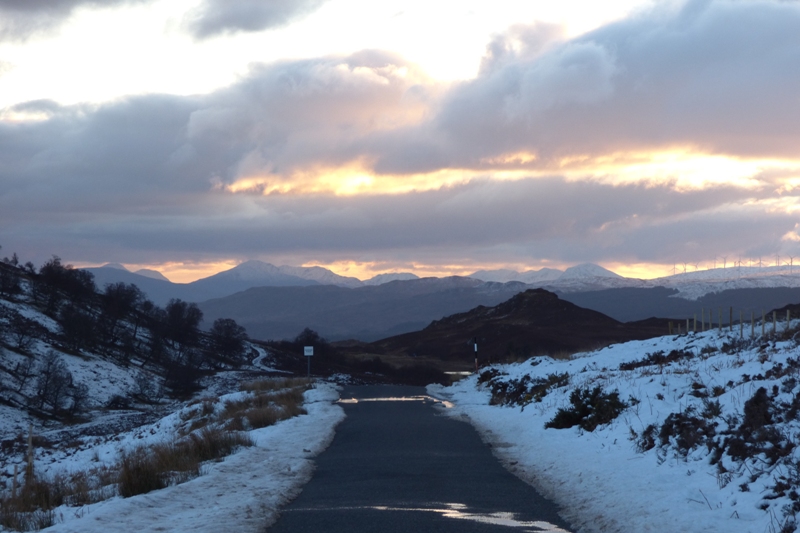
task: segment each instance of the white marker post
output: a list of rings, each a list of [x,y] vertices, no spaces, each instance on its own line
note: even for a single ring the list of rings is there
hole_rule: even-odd
[[[307,359],[308,363],[308,377],[310,377],[310,373],[311,359],[314,350],[313,346],[305,346],[304,349],[304,355]]]
[[[475,358],[475,369],[477,375],[478,369],[478,350],[477,337],[473,339]]]

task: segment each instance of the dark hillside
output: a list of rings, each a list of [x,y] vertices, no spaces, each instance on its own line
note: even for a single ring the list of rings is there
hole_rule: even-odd
[[[625,324],[596,311],[579,307],[543,289],[529,289],[494,307],[479,306],[465,313],[456,314],[434,322],[421,331],[397,336],[378,341],[370,345],[377,353],[402,354],[450,359],[471,360],[475,355],[469,339],[478,338],[479,360],[498,360],[534,355],[570,353],[635,339],[644,339],[668,333],[666,320],[654,319],[637,323]]]

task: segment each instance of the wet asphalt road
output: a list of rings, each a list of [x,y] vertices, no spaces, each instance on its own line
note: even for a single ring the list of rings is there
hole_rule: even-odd
[[[432,400],[400,401],[374,401],[379,398],[425,396],[424,388],[391,386],[345,387],[341,399],[357,398],[358,403],[342,403],[348,417],[337,428],[335,438],[329,448],[316,458],[317,469],[299,497],[283,510],[278,521],[268,529],[268,533],[407,532],[457,532],[570,531],[569,526],[558,516],[556,506],[541,496],[532,488],[505,470],[469,424],[441,415]]]

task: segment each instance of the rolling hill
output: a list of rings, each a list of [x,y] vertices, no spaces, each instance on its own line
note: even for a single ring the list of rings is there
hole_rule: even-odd
[[[403,334],[375,342],[369,345],[376,353],[468,360],[475,357],[471,340],[476,338],[479,349],[478,358],[484,361],[547,354],[570,353],[597,348],[611,344],[667,334],[667,320],[656,319],[640,322],[623,323],[596,311],[579,307],[544,289],[528,289],[493,307],[479,306],[469,311],[453,315],[433,322],[421,331]]]

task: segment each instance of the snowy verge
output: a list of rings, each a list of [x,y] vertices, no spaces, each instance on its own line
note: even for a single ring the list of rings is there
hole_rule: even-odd
[[[256,446],[243,449],[219,462],[206,465],[201,476],[180,485],[125,499],[119,497],[80,508],[59,509],[57,513],[63,522],[41,531],[65,533],[150,532],[162,531],[203,533],[216,533],[221,531],[252,532],[260,531],[277,519],[279,508],[295,497],[310,478],[314,469],[312,458],[324,450],[333,439],[335,427],[345,416],[342,408],[332,403],[339,397],[332,384],[320,384],[306,392],[304,406],[308,414],[295,417],[269,427],[249,432]]]
[[[679,454],[671,443],[641,452],[632,440],[632,430],[641,435],[650,424],[660,427],[671,413],[700,413],[709,402],[718,402],[723,412],[713,420],[719,436],[734,427],[730,421],[740,419],[749,399],[762,387],[772,392],[775,403],[790,401],[798,395],[796,374],[775,378],[776,371],[794,365],[800,352],[796,343],[768,341],[750,343],[750,347],[735,353],[725,352],[725,346],[735,340],[730,336],[710,332],[626,343],[560,361],[547,358],[494,367],[507,382],[527,376],[539,378],[567,371],[570,385],[550,390],[541,400],[522,407],[490,405],[491,391],[474,375],[448,387],[429,385],[429,394],[455,404],[446,414],[472,423],[508,469],[561,506],[562,516],[580,532],[778,532],[786,520],[780,510],[791,502],[788,497],[771,494],[776,479],[798,462],[797,451],[770,468],[763,454],[738,463],[725,453],[717,464],[704,444]],[[544,429],[559,409],[570,407],[569,394],[578,387],[595,387],[619,391],[619,398],[631,404],[617,419],[590,432],[575,427],[567,429]],[[674,350],[697,354],[692,358],[658,367],[642,367],[627,371],[619,370],[622,362],[640,361],[649,353]],[[800,428],[794,419],[776,428],[793,442]],[[705,399],[697,392],[716,390]]]

